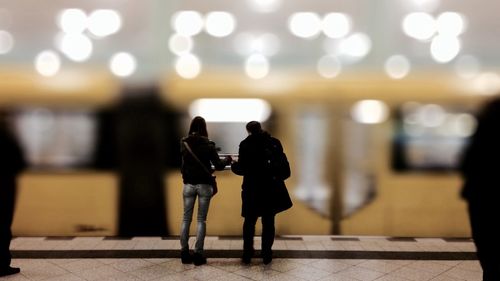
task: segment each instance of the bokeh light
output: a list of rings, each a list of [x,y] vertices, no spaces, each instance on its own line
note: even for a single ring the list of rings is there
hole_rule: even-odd
[[[452,126],[452,131],[456,136],[463,137],[469,137],[474,134],[475,130],[477,126],[477,122],[476,118],[472,115],[468,113],[460,113],[462,114],[458,114],[453,117]]]
[[[247,122],[255,120],[255,121],[264,122],[270,117],[271,111],[271,106],[265,100],[259,99],[200,99],[193,101],[189,107],[190,117],[203,116],[207,122]]]
[[[9,53],[13,48],[14,46],[14,39],[12,35],[7,31],[3,30],[0,30],[0,55]]]
[[[341,73],[342,67],[341,63],[335,56],[327,55],[319,59],[317,65],[317,70],[320,75],[325,78],[335,78]]]
[[[443,108],[442,106],[435,104],[427,104],[420,107],[417,113],[417,119],[419,123],[426,127],[437,127],[443,124],[446,118],[446,112]]]
[[[353,106],[351,110],[351,115],[353,119],[357,122],[364,124],[375,124],[384,122],[388,117],[388,109],[387,105],[383,102],[378,100],[363,100],[356,102]]]
[[[464,32],[466,25],[464,17],[461,14],[453,12],[444,12],[438,16],[436,22],[437,28],[437,32],[442,35],[449,36],[457,36]]]
[[[348,15],[341,13],[329,13],[323,18],[322,23],[322,27],[323,33],[327,36],[331,38],[341,38],[347,35],[351,30],[351,25],[352,20]]]
[[[77,62],[82,62],[86,60],[91,56],[93,49],[93,43],[89,38],[84,35],[80,34],[65,34],[62,38],[61,45],[60,47],[62,52],[70,59]]]
[[[193,41],[191,37],[186,36],[179,34],[172,34],[169,40],[169,48],[171,52],[177,55],[181,55],[184,54],[189,53],[192,51],[193,47]]]
[[[455,58],[459,53],[461,49],[461,44],[458,38],[451,36],[438,35],[433,38],[430,48],[431,55],[434,60],[439,63],[445,63],[449,62]]]
[[[38,73],[43,76],[47,77],[56,75],[59,71],[61,66],[61,62],[60,57],[56,52],[49,50],[44,50],[37,55],[35,59],[35,68]]]
[[[402,26],[404,33],[410,37],[420,40],[427,40],[431,38],[435,34],[436,30],[436,22],[434,18],[429,14],[421,12],[417,12],[406,15],[403,21]]]
[[[268,59],[264,56],[260,54],[254,54],[247,58],[245,62],[245,72],[247,76],[253,79],[261,79],[267,76],[269,72],[270,67]]]
[[[137,67],[137,63],[135,57],[129,53],[125,52],[121,52],[114,54],[111,58],[109,64],[110,69],[113,74],[120,77],[127,77],[133,74],[135,71]]]
[[[99,37],[103,37],[108,36],[117,32],[121,29],[122,24],[122,20],[121,16],[117,11],[109,9],[101,9],[93,11],[89,16],[88,19],[88,28],[90,32],[94,35]]]
[[[252,54],[257,53],[262,54],[269,57],[274,55],[279,52],[280,46],[280,40],[275,34],[271,33],[257,34],[246,33],[239,33],[235,38],[233,42],[234,47],[235,51],[244,56],[248,56]]]
[[[61,30],[67,33],[81,33],[87,29],[88,25],[88,19],[86,14],[83,10],[79,9],[65,9],[60,12],[58,16],[58,24]]]
[[[205,28],[207,33],[215,37],[225,37],[231,34],[235,30],[236,26],[236,21],[235,17],[231,14],[227,12],[218,11],[208,13],[205,19]]]
[[[177,11],[172,17],[171,24],[173,29],[179,34],[186,36],[192,36],[196,35],[202,31],[204,24],[203,17],[199,12],[195,11]]]
[[[316,13],[308,12],[298,12],[300,13],[295,13],[290,16],[288,22],[288,26],[291,33],[298,37],[303,38],[312,38],[319,34],[321,31],[322,26],[322,22],[320,18]]]
[[[363,33],[355,33],[344,39],[340,42],[339,49],[341,54],[353,58],[359,59],[365,57],[371,50],[372,43],[370,37]]]
[[[201,70],[201,63],[200,61],[195,55],[191,54],[185,54],[177,58],[175,65],[175,69],[179,76],[186,79],[191,79],[195,78],[200,74]]]
[[[405,56],[401,55],[393,55],[386,60],[384,67],[385,67],[385,71],[388,76],[393,79],[401,79],[408,75],[410,71],[411,66],[409,60]]]
[[[472,82],[472,86],[475,91],[479,94],[484,95],[494,95],[499,93],[500,91],[500,75],[494,72],[483,72],[473,78]]]

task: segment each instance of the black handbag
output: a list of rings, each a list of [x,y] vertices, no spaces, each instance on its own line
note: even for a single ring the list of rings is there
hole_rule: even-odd
[[[211,180],[210,186],[211,185],[213,189],[213,193],[212,196],[216,195],[218,193],[218,189],[217,185],[216,176],[212,174],[193,152],[187,142],[183,141],[183,143],[188,151],[193,157],[200,165],[206,173],[210,176]]]

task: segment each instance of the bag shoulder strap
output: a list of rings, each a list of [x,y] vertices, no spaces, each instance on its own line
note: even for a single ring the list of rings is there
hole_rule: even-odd
[[[206,173],[212,176],[212,174],[207,168],[195,154],[190,147],[186,141],[183,141],[183,143],[188,151],[193,157],[200,165]]]

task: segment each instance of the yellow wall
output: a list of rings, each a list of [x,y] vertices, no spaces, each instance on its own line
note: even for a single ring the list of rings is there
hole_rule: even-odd
[[[117,231],[117,224],[118,192],[116,176],[110,173],[83,172],[50,174],[29,172],[22,175],[19,179],[18,196],[13,228],[14,235],[30,236],[47,235],[115,235]],[[241,177],[234,175],[229,171],[218,172],[219,193],[212,200],[208,218],[208,225],[207,234],[212,235],[240,235],[242,226],[240,193],[241,189]],[[329,230],[329,221],[316,215],[295,199],[295,205],[290,211],[278,215],[276,220],[277,234],[327,234]],[[171,234],[175,235],[179,233],[182,216],[182,180],[179,172],[173,172],[166,175],[166,201],[169,227]],[[79,232],[77,225],[84,225],[104,229],[99,231]],[[194,223],[191,232],[196,231]],[[196,219],[196,212],[192,218]]]
[[[106,173],[83,172],[75,173],[59,173],[55,174],[35,173],[25,173],[18,179],[18,189],[16,209],[13,226],[13,235],[30,235],[34,236],[41,235],[111,235],[116,233],[117,203],[117,196],[116,179],[112,174]],[[96,232],[77,232],[77,225],[83,225],[104,229]]]
[[[35,72],[34,69],[20,66],[8,66],[4,65],[0,67],[0,107],[9,106],[39,105],[73,107],[100,106],[109,104],[117,100],[120,90],[119,80],[105,69],[99,68],[79,68],[67,69],[63,71],[58,75],[53,77],[44,77]]]

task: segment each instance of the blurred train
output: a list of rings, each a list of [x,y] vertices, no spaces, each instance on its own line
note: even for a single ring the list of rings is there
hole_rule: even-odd
[[[281,140],[292,167],[292,176],[286,183],[294,203],[294,208],[277,216],[277,233],[283,235],[297,234],[318,235],[330,234],[435,237],[469,237],[470,232],[465,202],[459,197],[461,181],[456,170],[462,150],[475,128],[475,115],[483,102],[492,94],[487,87],[440,73],[435,73],[396,80],[368,73],[352,75],[346,74],[334,79],[321,79],[306,73],[273,76],[257,81],[229,72],[202,75],[192,80],[181,79],[169,74],[155,86],[158,102],[163,104],[170,117],[167,124],[173,130],[169,136],[164,180],[165,223],[170,235],[178,235],[182,213],[182,181],[179,169],[178,140],[185,134],[191,117],[201,115],[207,119],[210,137],[219,145],[221,154],[237,154],[239,142],[246,136],[244,125],[251,120],[261,120],[266,129]],[[15,235],[62,235],[69,236],[118,235],[119,179],[114,165],[97,165],[103,125],[102,112],[115,107],[123,100],[143,93],[142,88],[127,87],[111,76],[95,71],[68,73],[52,78],[39,78],[29,72],[11,70],[0,72],[0,106],[7,111],[30,166],[19,179],[18,199],[13,229]],[[208,221],[208,235],[240,235],[242,226],[240,192],[241,178],[226,170],[218,173],[219,193],[212,201]]]

